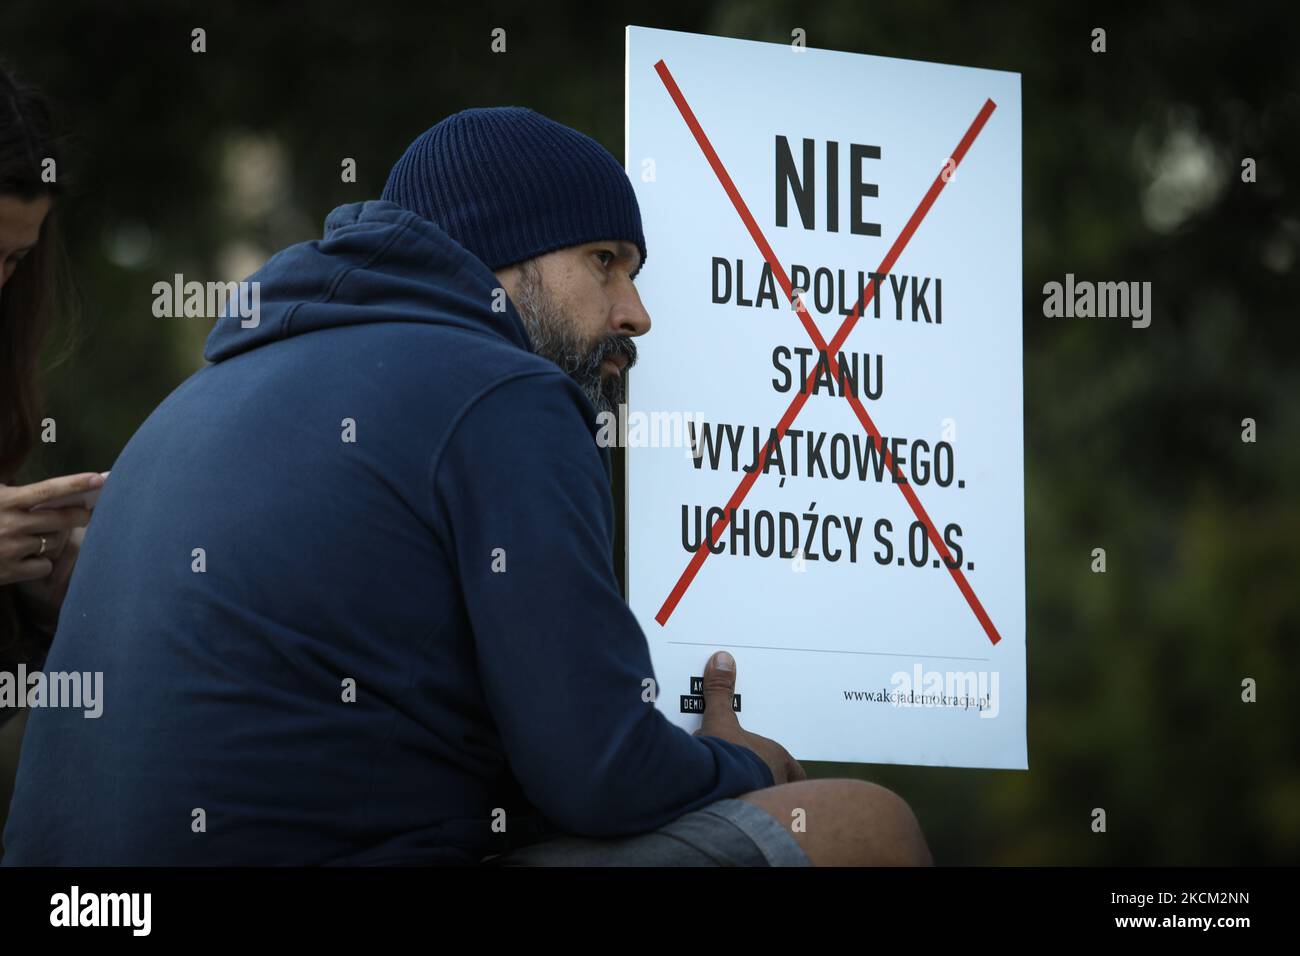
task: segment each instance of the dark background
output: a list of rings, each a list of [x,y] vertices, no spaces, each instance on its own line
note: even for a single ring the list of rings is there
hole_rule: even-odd
[[[1300,634],[1300,396],[1296,341],[1300,92],[1296,20],[1278,5],[1065,5],[826,2],[665,2],[627,7],[584,3],[422,3],[200,4],[7,1],[0,15],[0,54],[53,97],[73,141],[63,171],[77,181],[63,219],[82,312],[47,379],[47,413],[58,421],[58,441],[33,457],[27,478],[107,467],[152,408],[199,365],[208,321],[153,318],[151,285],[176,273],[238,280],[283,246],[314,237],[334,205],[378,196],[390,165],[413,137],[445,115],[468,106],[526,105],[589,133],[622,157],[624,25],[633,24],[783,43],[801,26],[809,46],[1017,71],[1023,87],[1025,426],[1027,512],[1030,772],[808,763],[810,776],[862,776],[897,790],[915,807],[939,863],[1100,864],[1280,863],[1300,861],[1300,771],[1297,767],[1297,638]],[[1155,317],[1144,331],[1119,321],[1042,318],[1042,285],[1070,272],[1080,278],[1152,282]],[[0,735],[0,816],[6,804],[20,724]],[[340,183],[342,158],[357,159],[358,183]],[[192,28],[207,29],[207,53],[190,53]],[[1258,680],[1258,704],[1240,701],[1243,678]],[[1108,833],[1090,831],[1092,808],[1107,809]],[[1092,28],[1107,29],[1107,53],[1090,52]],[[490,52],[490,32],[507,29],[507,54]],[[1090,572],[1094,547],[1106,548],[1108,573]],[[1242,158],[1255,158],[1258,182],[1241,182]],[[1243,444],[1241,420],[1257,421],[1258,442]]]

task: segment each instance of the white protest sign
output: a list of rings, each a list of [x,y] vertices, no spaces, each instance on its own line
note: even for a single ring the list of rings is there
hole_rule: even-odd
[[[781,742],[797,759],[1027,769],[1021,302],[1021,118],[1018,74],[631,27],[627,34],[626,167],[639,197],[648,247],[647,267],[636,280],[653,325],[640,340],[626,411],[628,599],[650,642],[661,710],[689,731],[701,724],[698,680],[710,652],[727,648],[738,661],[738,707],[743,727]]]

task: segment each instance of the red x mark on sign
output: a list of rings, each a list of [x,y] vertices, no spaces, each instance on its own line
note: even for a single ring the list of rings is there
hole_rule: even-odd
[[[835,357],[873,296],[877,283],[869,284],[829,345],[823,340],[784,271],[664,62],[660,59],[654,67],[788,300],[794,304],[801,322],[820,353],[825,354],[832,377],[840,377]],[[993,645],[1002,639],[909,483],[902,480],[875,424],[853,390],[844,390],[845,397],[882,454],[882,459],[912,509]],[[944,166],[875,271],[880,275],[888,274],[997,105],[988,98]],[[772,445],[771,439],[760,452],[753,471],[746,473],[725,507],[722,516],[698,547],[654,619],[663,627],[711,552],[707,542],[714,540],[725,530],[732,510],[740,506],[763,469],[757,466],[766,461]],[[780,442],[812,392],[818,373],[815,368],[801,392],[796,395],[776,426],[776,442]]]

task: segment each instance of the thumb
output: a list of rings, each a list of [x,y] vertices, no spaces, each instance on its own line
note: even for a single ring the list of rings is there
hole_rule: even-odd
[[[725,728],[736,728],[739,722],[732,707],[732,699],[736,684],[736,664],[734,658],[727,651],[718,651],[710,658],[706,665],[702,681],[705,706],[700,732],[704,735],[714,734]]]

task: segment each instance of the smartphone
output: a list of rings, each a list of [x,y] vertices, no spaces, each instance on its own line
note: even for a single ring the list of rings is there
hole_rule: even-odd
[[[70,507],[82,507],[93,510],[104,486],[86,492],[76,493],[60,497],[33,507],[31,511],[53,510]],[[104,472],[102,476],[106,479],[110,473]]]

